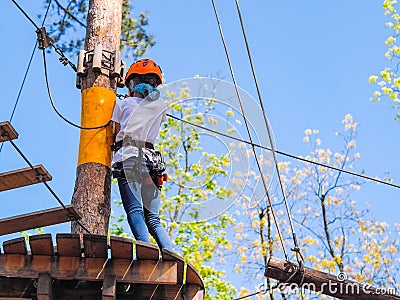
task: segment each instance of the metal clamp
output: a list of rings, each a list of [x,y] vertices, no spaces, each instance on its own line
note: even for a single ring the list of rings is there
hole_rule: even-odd
[[[45,49],[53,44],[53,41],[47,34],[45,27],[43,27],[36,30],[36,31],[38,43],[38,48],[42,50]]]
[[[121,52],[118,50],[110,51],[103,49],[102,45],[96,45],[93,50],[86,51],[84,50],[80,50],[78,56],[77,79],[76,86],[79,90],[81,87],[81,82],[82,78],[86,77],[89,69],[91,69],[96,73],[101,73],[117,79],[117,86],[122,88],[124,85],[124,75],[126,70],[126,66],[125,62],[121,61]]]

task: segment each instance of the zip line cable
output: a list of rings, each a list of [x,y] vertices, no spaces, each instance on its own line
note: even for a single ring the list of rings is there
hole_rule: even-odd
[[[104,128],[108,126],[111,122],[111,119],[105,124],[99,126],[91,127],[84,127],[76,124],[69,120],[64,116],[60,112],[55,105],[51,92],[48,77],[45,49],[42,49],[43,53],[44,70],[47,90],[50,101],[53,109],[59,117],[69,124],[77,128],[84,130],[94,130]],[[60,56],[59,61],[65,66],[70,65],[73,70],[77,72],[76,66],[68,59],[60,48],[59,49],[51,39],[48,44],[53,47],[56,53]],[[18,4],[15,0],[11,0],[20,10],[31,22],[38,30],[39,28],[35,23],[29,16]],[[50,0],[46,13],[46,17],[48,12],[51,2]],[[45,23],[43,22],[42,26]]]
[[[11,122],[15,113],[24,85],[34,56],[38,42],[36,41],[30,57],[24,76],[14,105],[11,115],[9,119],[9,122]],[[48,14],[51,2],[51,0],[50,1],[43,19],[42,24],[42,28],[44,24]],[[0,147],[0,152],[1,154],[4,144],[5,143],[2,143]]]
[[[284,201],[293,237],[294,246],[295,247],[291,250],[296,252],[296,256],[298,253],[301,257],[299,245],[293,222],[293,221],[286,195],[284,189],[277,161],[275,147],[270,126],[268,121],[266,115],[265,109],[263,104],[261,92],[259,87],[253,62],[248,41],[246,33],[238,0],[235,0],[237,10],[244,40],[245,42],[247,53],[249,60],[257,92],[259,101],[263,115],[264,122],[266,127],[273,156],[275,166],[279,183]]]
[[[266,194],[268,202],[271,208],[271,212],[276,226],[279,237],[282,247],[286,260],[290,260],[289,259],[283,240],[281,231],[278,224],[274,209],[273,210],[272,202],[270,198],[267,185],[264,177],[262,173],[262,169],[258,157],[253,141],[252,135],[249,126],[244,110],[243,105],[238,88],[238,87],[231,63],[229,54],[223,33],[215,2],[214,0],[211,0],[218,25],[219,30],[221,38],[224,48],[229,67],[232,78],[235,88],[239,103],[243,116],[247,132],[248,133],[254,155],[260,175]]]
[[[70,65],[72,69],[77,73],[77,69],[75,65],[67,58],[63,52],[54,42],[54,41],[49,38],[49,42],[48,40],[49,45],[53,47],[56,53],[60,56],[59,60],[64,66],[69,65]],[[42,28],[43,28],[44,23],[43,23],[41,28],[39,28],[36,24],[29,16],[21,7],[15,0],[11,0],[18,8],[24,15],[34,26],[36,28],[37,32]],[[46,16],[51,3],[51,0],[50,0],[49,5],[47,9]]]
[[[400,185],[398,185],[367,176],[362,174],[350,171],[336,167],[321,163],[310,160],[290,154],[286,152],[281,151],[274,149],[277,154],[292,158],[293,159],[301,161],[323,167],[348,174],[356,177],[360,177],[367,180],[373,181],[377,183],[386,185],[400,189]],[[242,139],[211,129],[201,125],[196,124],[178,117],[172,115],[167,113],[166,115],[169,117],[187,124],[210,132],[240,142],[250,145],[254,145],[256,147],[270,151],[273,151],[270,147],[265,146]]]
[[[73,122],[69,120],[61,114],[55,105],[54,102],[51,92],[48,77],[47,67],[46,58],[46,54],[44,48],[43,50],[43,56],[44,70],[46,85],[48,94],[51,104],[52,107],[59,117],[66,122],[71,125],[77,128],[84,130],[89,130],[100,129],[108,126],[111,122],[111,120],[110,120],[105,124],[99,126],[93,127],[83,127],[74,123]]]
[[[343,169],[321,163],[305,159],[288,153],[283,151],[275,150],[276,153],[285,156],[292,158],[292,159],[299,160],[304,162],[313,164],[331,169],[348,174],[353,176],[360,177],[367,180],[397,188],[400,188],[400,186],[389,182],[380,180],[376,178],[374,178],[358,173],[353,172]],[[229,135],[195,124],[191,122],[174,116],[169,114],[166,114],[170,117],[188,124],[211,132],[235,140],[267,150],[272,151],[271,148],[254,143],[241,139],[233,137]],[[12,0],[17,6],[21,11],[23,11],[21,7],[13,0]],[[32,60],[33,54],[27,67],[29,68]],[[26,76],[25,74],[23,84],[25,83]],[[26,13],[24,11],[24,15],[28,17]],[[253,75],[255,78],[255,71]],[[36,48],[32,51],[35,52]],[[116,96],[121,96],[120,94]],[[14,108],[13,112],[13,114],[15,110]],[[259,89],[256,90],[259,92]],[[73,16],[71,13],[71,17]],[[44,24],[44,20],[42,24]],[[10,122],[12,118],[11,116]],[[31,20],[30,18],[27,19]],[[76,19],[76,17],[73,18]],[[20,93],[17,94],[20,95]]]
[[[250,135],[250,141],[243,140],[205,127],[177,117],[167,114],[170,117],[174,119],[202,129],[252,146],[254,153],[254,147],[256,147],[274,152],[281,155],[289,157],[293,159],[298,160],[334,170],[375,182],[397,188],[400,188],[400,186],[389,182],[387,182],[361,174],[313,161],[303,158],[281,151],[254,143]],[[45,51],[43,48],[43,56],[44,70],[47,90],[52,106],[55,111],[64,121],[73,126],[84,130],[99,129],[108,126],[112,120],[101,126],[93,127],[83,127],[73,123],[63,116],[57,109],[55,105],[51,94],[48,77]],[[252,71],[256,86],[259,99],[261,99],[261,95],[252,60],[242,19],[238,2],[236,1],[237,7],[240,20]],[[60,60],[64,65],[69,64],[76,73],[76,66],[71,62],[68,59],[60,49],[51,40],[50,44],[54,49],[57,54],[61,56]],[[235,84],[236,83],[225,41],[214,1],[212,0],[213,5],[221,35],[228,61]],[[16,107],[30,67],[34,54],[36,50],[37,42],[30,58],[26,72],[10,119],[10,122],[15,112]],[[11,0],[25,16],[35,27],[36,29],[40,29],[36,24],[21,7],[15,0]],[[58,6],[64,10],[68,15],[82,26],[87,27],[58,3],[60,2],[55,0]],[[43,182],[57,200],[62,203],[58,196],[54,192],[46,182]],[[42,25],[43,27],[51,2],[50,0]],[[90,233],[79,220],[75,221],[86,231]],[[280,237],[285,256],[287,259],[287,254],[285,250],[281,234]],[[272,213],[274,217],[275,223],[277,225],[274,211],[272,209]],[[267,197],[271,205],[268,193],[267,191]],[[264,119],[265,117],[265,110],[263,110]],[[11,142],[14,147],[16,147],[15,143]],[[279,226],[277,226],[278,232],[280,232]],[[263,109],[262,100],[260,103]],[[3,143],[0,149],[0,153],[3,146]],[[19,150],[16,151],[23,155]],[[241,100],[239,94],[238,95],[239,100]],[[237,89],[237,84],[234,85]],[[273,148],[273,143],[270,144]],[[246,123],[248,121],[244,118]],[[64,204],[61,205],[65,208]],[[257,156],[255,156],[257,161]],[[30,163],[28,164],[32,167]]]
[[[33,25],[36,29],[40,29],[39,28],[36,24],[29,16],[22,8],[15,0],[11,0],[17,7],[25,16]]]
[[[37,171],[32,164],[19,148],[13,141],[9,139],[10,143],[21,156],[29,166],[35,173],[37,177],[45,186],[50,192],[53,196],[63,208],[65,210],[69,211],[68,209],[62,201],[54,191],[48,184],[47,182],[41,180],[41,175]],[[18,94],[17,99],[15,104],[10,118],[10,123],[14,115],[23,87],[25,83],[28,72],[30,68],[31,64],[38,42],[36,40],[35,46],[33,50],[29,61],[28,66],[26,71]],[[19,5],[16,1],[12,0],[12,1],[27,18],[38,30],[39,28],[35,23]],[[81,228],[90,234],[91,232],[83,225],[81,221],[74,218],[74,219]],[[44,18],[42,22],[42,28],[44,24],[47,17],[52,0],[50,0]],[[2,148],[4,143],[1,144],[0,153]],[[42,51],[45,53],[45,50]]]

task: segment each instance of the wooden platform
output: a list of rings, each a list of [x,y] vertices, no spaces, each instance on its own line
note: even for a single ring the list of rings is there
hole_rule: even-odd
[[[18,138],[18,134],[12,126],[10,122],[6,121],[4,122],[0,122],[0,142],[8,141],[11,140],[16,139]]]
[[[51,234],[33,236],[29,238],[30,253],[27,249],[24,237],[4,242],[3,247],[4,254],[0,254],[0,298],[33,299],[87,300],[102,299],[174,299],[190,299],[197,300],[204,299],[204,284],[197,272],[192,272],[192,266],[188,266],[190,275],[184,276],[184,261],[180,256],[170,252],[164,252],[155,259],[153,256],[155,248],[153,244],[139,243],[138,248],[134,247],[132,240],[118,237],[111,237],[108,242],[106,236],[92,235],[64,234],[57,234],[55,248]],[[134,252],[135,248],[142,258],[135,258]],[[151,255],[143,257],[146,247]]]
[[[0,192],[8,190],[26,186],[52,180],[51,176],[45,168],[41,165],[36,165],[33,170],[31,167],[16,170],[3,173],[0,173]]]
[[[53,208],[16,216],[0,219],[0,235],[3,235],[42,227],[68,222],[74,220],[78,220],[82,218],[77,211],[69,204],[65,209],[62,207]]]

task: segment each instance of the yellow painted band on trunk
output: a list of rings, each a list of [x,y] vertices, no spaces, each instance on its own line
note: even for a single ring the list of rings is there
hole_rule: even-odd
[[[115,93],[108,89],[101,87],[91,87],[82,92],[81,125],[83,127],[96,127],[107,123],[111,119],[116,97]],[[80,131],[80,138],[78,162],[78,166],[90,162],[96,162],[110,167],[111,161],[111,151],[110,146],[112,143],[112,126],[110,125],[104,128]]]

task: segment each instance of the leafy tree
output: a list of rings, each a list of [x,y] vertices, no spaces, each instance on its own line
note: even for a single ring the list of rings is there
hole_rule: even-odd
[[[84,41],[87,11],[87,1],[83,0],[67,0],[64,5],[58,0],[56,0],[51,3],[50,18],[51,22],[47,30],[62,51],[69,53],[75,53],[84,48]],[[147,33],[146,28],[148,24],[148,19],[145,12],[140,12],[138,16],[132,16],[133,8],[129,0],[123,0],[122,14],[121,43],[121,50],[125,50],[124,52],[127,57],[131,57],[135,59],[143,55],[148,47],[154,46],[155,42],[153,36]],[[50,0],[45,0],[46,8]]]
[[[376,220],[368,208],[359,210],[353,194],[360,189],[364,181],[337,171],[308,163],[304,164],[281,162],[279,166],[299,242],[306,266],[325,272],[336,274],[340,271],[345,272],[349,277],[365,284],[375,285],[381,288],[396,289],[400,287],[398,282],[400,266],[396,255],[400,249],[400,238],[399,223],[391,228],[387,223]],[[246,273],[248,281],[240,291],[243,296],[256,287],[254,283],[263,283],[263,275],[268,258],[272,256],[283,257],[282,252],[271,214],[271,207],[262,202],[255,207],[242,210],[236,226],[236,240],[232,241],[235,254],[231,257],[238,257],[233,268],[238,274]],[[337,152],[321,147],[322,142],[318,135],[318,130],[306,129],[304,141],[311,146],[311,153],[304,158],[313,161],[351,170],[361,156],[356,150],[355,138],[357,130],[357,124],[349,114],[343,119],[344,131],[336,133],[343,146],[341,151]],[[279,226],[284,230],[283,236],[286,247],[290,249],[293,245],[287,218],[283,208],[281,194],[277,192],[272,195],[274,203],[273,207],[278,217]],[[294,299],[300,297],[298,294],[288,295],[274,289],[273,292],[259,296],[264,299]],[[269,287],[273,285],[270,279],[264,284]],[[311,295],[303,295],[305,300]]]
[[[389,65],[382,70],[378,75],[373,75],[369,77],[369,83],[377,83],[378,89],[375,91],[371,100],[375,101],[379,101],[382,97],[387,98],[392,101],[395,109],[400,109],[400,79],[399,75],[400,53],[400,48],[397,40],[399,35],[400,25],[400,16],[397,11],[397,0],[384,0],[383,5],[384,13],[387,17],[389,19],[385,26],[392,31],[385,42],[387,49],[385,56],[389,61]],[[395,119],[400,121],[400,113],[397,113]]]
[[[223,265],[216,267],[214,262],[223,256],[223,252],[231,247],[226,232],[235,220],[227,213],[217,214],[210,219],[203,219],[200,213],[201,209],[207,209],[204,203],[211,198],[223,200],[233,192],[221,183],[228,174],[227,170],[230,166],[230,161],[226,153],[208,153],[203,148],[204,142],[198,128],[169,117],[161,130],[157,144],[157,148],[162,152],[166,159],[167,170],[169,179],[164,185],[161,196],[163,205],[160,214],[172,240],[175,245],[174,250],[181,255],[197,269],[205,282],[206,288],[206,299],[232,299],[236,291],[232,284],[227,280]],[[213,111],[214,99],[192,99],[189,89],[185,88],[178,91],[170,91],[167,101],[169,105],[168,113],[195,124],[204,125],[209,121],[216,125],[217,120],[209,113]],[[111,225],[110,234],[126,235],[120,222],[126,222],[124,217],[120,217]],[[200,107],[206,108],[203,112]]]

